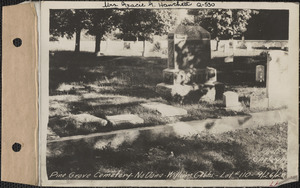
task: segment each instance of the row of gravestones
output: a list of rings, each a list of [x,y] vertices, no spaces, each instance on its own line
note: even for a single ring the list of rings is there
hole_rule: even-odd
[[[233,51],[237,49],[237,41],[234,40],[231,46],[229,42],[224,44],[223,47],[223,52],[228,53],[232,52],[233,54]],[[277,46],[275,42],[271,43],[266,43],[261,47],[264,48],[269,49],[273,47],[274,48],[285,50],[287,49],[287,44],[283,45],[285,44],[277,44]],[[253,43],[249,42],[244,44],[245,48],[247,51],[251,51],[255,50],[253,46]]]

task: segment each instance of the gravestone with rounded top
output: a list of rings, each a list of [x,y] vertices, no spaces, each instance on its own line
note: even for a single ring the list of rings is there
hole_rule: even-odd
[[[206,80],[205,84],[210,85],[214,85],[214,84],[217,80],[217,71],[216,69],[211,67],[207,67],[206,70]]]
[[[265,67],[262,65],[257,65],[256,68],[256,82],[261,82],[259,83],[265,82]]]

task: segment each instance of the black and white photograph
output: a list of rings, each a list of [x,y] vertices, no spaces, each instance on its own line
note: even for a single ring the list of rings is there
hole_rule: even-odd
[[[289,5],[260,7],[253,3],[243,4],[239,7],[227,6],[223,3],[163,1],[159,2],[113,2],[100,2],[94,5],[90,2],[62,3],[56,2],[55,6],[45,2],[42,14],[41,77],[42,133],[41,140],[45,147],[41,151],[41,165],[44,183],[51,185],[62,185],[80,180],[77,185],[98,185],[97,182],[113,182],[108,185],[138,185],[133,182],[145,182],[140,185],[157,186],[163,185],[174,186],[179,182],[193,186],[213,180],[218,180],[215,185],[228,185],[228,181],[240,180],[249,181],[251,185],[276,186],[298,172],[298,168],[297,155],[289,144],[289,137],[298,135],[298,98],[297,87],[298,75],[293,73],[299,62],[290,54],[299,52],[298,45],[293,49],[293,39],[291,35],[291,9]],[[240,181],[235,184],[240,186],[244,183]]]

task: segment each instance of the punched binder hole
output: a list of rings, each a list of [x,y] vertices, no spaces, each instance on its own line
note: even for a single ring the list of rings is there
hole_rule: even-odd
[[[15,38],[13,41],[14,46],[16,47],[20,47],[22,44],[22,40],[19,38]]]
[[[17,143],[14,143],[12,146],[13,151],[15,152],[19,152],[21,149],[21,144]]]

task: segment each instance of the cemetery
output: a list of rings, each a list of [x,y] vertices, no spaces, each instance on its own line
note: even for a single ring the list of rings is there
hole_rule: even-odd
[[[222,116],[241,115],[256,112],[287,107],[283,97],[287,94],[284,88],[288,85],[285,76],[287,67],[285,63],[279,64],[275,62],[286,62],[287,51],[273,51],[253,57],[234,57],[232,62],[225,62],[227,57],[211,59],[210,35],[207,31],[199,26],[178,26],[173,33],[169,33],[168,59],[156,58],[121,57],[115,56],[95,57],[86,52],[85,57],[71,59],[73,64],[61,64],[60,53],[66,56],[67,52],[60,52],[51,57],[54,64],[50,79],[50,125],[53,131],[63,136],[69,136],[80,133],[92,133],[96,131],[104,131],[134,127],[165,124],[174,122],[209,118]],[[72,131],[63,135],[68,130],[60,131],[55,131],[57,124],[66,123]],[[84,122],[88,119],[103,118],[98,121],[88,121],[83,125],[88,127],[84,128],[76,123],[78,118],[83,118],[80,122]],[[61,73],[66,74],[65,80],[55,80],[55,73],[59,78]],[[283,89],[279,91],[275,89],[280,85]],[[75,133],[70,133],[76,131],[75,127],[82,129]],[[121,122],[121,126],[116,126],[116,122]],[[97,65],[99,60],[104,61]],[[202,114],[202,110],[208,111]],[[90,62],[80,63],[87,60]],[[73,119],[75,113],[77,118]]]
[[[174,30],[168,33],[167,57],[115,55],[98,55],[88,52],[50,51],[49,90],[49,118],[47,140],[47,166],[48,174],[55,170],[65,171],[76,170],[87,173],[112,173],[119,170],[124,173],[141,171],[166,174],[171,171],[182,171],[188,174],[196,170],[213,171],[217,178],[225,171],[251,171],[253,180],[259,171],[266,170],[272,172],[279,170],[282,177],[285,176],[287,129],[288,82],[287,78],[288,56],[287,48],[265,49],[254,49],[251,45],[245,44],[245,48],[237,50],[233,44],[225,43],[223,52],[212,50],[212,34],[200,26],[177,25]],[[263,151],[267,148],[278,151],[270,154],[275,161],[267,162],[268,155]],[[252,160],[253,155],[264,160]],[[275,45],[286,46],[286,42]]]
[[[74,154],[80,157],[71,165],[86,172],[97,171],[97,166],[106,171],[116,168],[120,168],[125,172],[135,171],[139,169],[150,170],[159,166],[165,166],[154,172],[166,173],[171,169],[179,169],[183,159],[186,171],[196,168],[221,172],[223,167],[229,170],[241,169],[241,164],[249,164],[243,166],[242,170],[252,170],[257,171],[267,168],[272,171],[278,168],[271,165],[265,167],[265,161],[248,162],[253,152],[264,159],[263,143],[272,143],[272,147],[277,148],[279,144],[285,142],[287,131],[286,120],[277,109],[285,109],[284,91],[287,81],[283,79],[287,65],[284,64],[287,52],[283,51],[272,51],[251,57],[233,56],[233,62],[225,62],[226,57],[216,58],[211,58],[210,41],[210,34],[201,27],[179,27],[175,32],[169,34],[168,58],[107,56],[97,57],[88,53],[81,53],[79,57],[67,52],[54,52],[50,57],[50,61],[53,65],[50,70],[50,112],[48,132],[48,171],[59,169],[66,172],[70,167],[69,157]],[[285,160],[284,153],[285,148],[280,148],[281,153],[273,154],[281,162]],[[185,138],[192,135],[197,135],[194,141]],[[203,148],[194,152],[188,148]],[[210,166],[209,163],[216,163],[220,166]],[[144,154],[151,163],[145,162]],[[136,165],[131,162],[132,158],[136,159]],[[64,79],[55,80],[65,74]],[[241,145],[248,146],[247,150],[243,149]],[[283,90],[278,91],[278,83]],[[124,132],[114,132],[119,130],[128,130]],[[281,130],[274,134],[272,130]],[[178,157],[169,157],[170,153]],[[59,167],[53,164],[65,164]],[[208,150],[207,143],[212,147]],[[224,153],[222,147],[228,151]],[[252,169],[253,165],[259,168]],[[226,159],[230,156],[233,160]],[[110,156],[109,160],[104,156]],[[143,145],[143,149],[138,146]],[[279,168],[284,170],[283,166]]]

